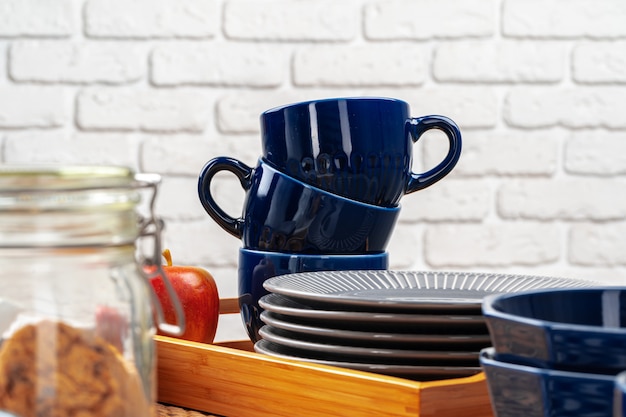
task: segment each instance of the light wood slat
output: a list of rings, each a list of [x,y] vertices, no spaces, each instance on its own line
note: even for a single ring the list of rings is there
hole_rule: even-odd
[[[493,416],[483,373],[467,378],[423,383],[365,372],[282,359],[224,346],[202,344],[156,335],[158,358],[158,401],[165,403],[231,417],[298,416],[303,417],[342,416],[359,417],[384,416],[489,417]],[[242,342],[242,347],[250,346],[249,342]]]

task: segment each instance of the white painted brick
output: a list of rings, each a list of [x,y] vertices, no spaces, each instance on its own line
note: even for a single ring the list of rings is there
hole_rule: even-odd
[[[0,0],[0,37],[17,37],[22,36],[63,37],[70,36],[76,28],[74,8],[77,3],[73,0],[56,0],[52,1],[30,0]]]
[[[237,280],[238,251],[241,246],[241,241],[223,230],[207,215],[206,219],[199,221],[166,221],[163,236],[164,247],[169,248],[175,257],[177,264],[184,265],[194,265],[201,264],[206,265],[210,268],[214,266],[228,268],[232,271],[230,279]]]
[[[67,91],[56,87],[22,86],[5,85],[0,87],[0,128],[21,128],[38,127],[45,128],[62,126],[70,121],[70,106]]]
[[[202,220],[208,216],[201,204],[198,195],[197,187],[198,181],[196,176],[162,176],[162,180],[159,186],[159,192],[156,202],[156,212],[166,221],[174,220],[181,221]]]
[[[570,128],[603,127],[615,129],[626,129],[626,116],[623,110],[626,106],[626,87],[602,87],[591,87],[562,89],[558,88],[524,87],[515,88],[511,90],[506,98],[504,108],[504,119],[512,126],[530,128],[557,126],[562,126]]]
[[[466,128],[490,128],[496,126],[499,109],[499,101],[495,90],[489,87],[444,86],[446,87],[431,87],[406,91],[402,91],[402,95],[397,97],[408,102],[411,107],[411,116],[416,117],[425,115],[436,114],[447,116],[457,123],[462,130]],[[394,92],[388,92],[388,96],[394,97]]]
[[[210,38],[216,34],[219,15],[217,0],[87,0],[84,7],[85,31],[86,35],[91,37],[118,38]]]
[[[407,101],[411,107],[411,114],[415,117],[430,114],[441,114],[451,118],[462,128],[488,128],[496,125],[498,113],[498,98],[493,89],[481,87],[442,87],[436,88],[391,90],[387,89],[371,89],[366,91],[353,89],[346,90],[306,89],[297,90],[261,91],[244,91],[225,95],[219,101],[217,107],[217,124],[222,132],[233,133],[258,133],[260,128],[259,117],[261,113],[274,107],[296,102],[334,97],[367,96],[379,96],[392,97]]]
[[[167,219],[163,245],[173,251],[176,263],[202,265],[214,273],[225,296],[237,296],[237,254],[242,242],[222,230],[202,209],[196,192],[197,177],[203,165],[214,156],[232,156],[254,167],[260,154],[259,115],[270,108],[303,100],[362,95],[395,97],[411,103],[411,115],[444,114],[459,123],[463,136],[463,153],[452,173],[434,186],[403,198],[401,215],[388,246],[392,269],[455,269],[579,277],[625,286],[626,203],[620,200],[626,179],[626,17],[624,0],[369,0],[323,1],[307,0],[54,0],[0,0],[0,161],[117,164],[164,175],[156,213]],[[440,131],[430,132],[413,149],[415,170],[424,171],[438,163],[447,145]],[[236,217],[241,211],[245,194],[231,173],[219,173],[214,184],[215,194],[226,211]]]
[[[582,83],[626,83],[626,41],[614,41],[610,42],[584,42],[577,44],[573,51],[572,65],[573,79]]]
[[[328,90],[288,90],[252,91],[248,90],[224,95],[217,103],[217,125],[223,133],[257,133],[261,130],[259,118],[262,112],[280,106],[302,101],[341,96],[344,97],[361,95],[355,90],[346,91]]]
[[[549,37],[556,38],[573,38],[580,37],[605,38],[626,37],[626,2],[619,0],[598,0],[594,1],[582,0],[503,0],[502,22],[503,32],[506,36],[541,38]]]
[[[8,54],[9,46],[7,42],[0,41],[0,86],[8,81]]]
[[[64,131],[28,131],[26,132],[15,132],[7,134],[4,152],[6,162],[17,163],[54,163],[75,164],[120,165],[127,166],[135,170],[138,170],[137,139],[131,135],[103,133],[81,133],[69,134]]]
[[[222,132],[233,133],[258,133],[260,129],[259,115],[263,112],[277,106],[298,101],[300,101],[293,92],[273,93],[272,94],[246,91],[244,92],[227,94],[220,99],[217,104],[217,125]]]
[[[496,2],[488,0],[468,0],[464,1],[448,0],[385,0],[372,2],[365,6],[364,29],[367,38],[379,40],[412,39],[424,40],[434,38],[488,37],[495,33],[497,23],[496,12]]]
[[[434,221],[481,221],[488,215],[491,205],[491,190],[488,184],[480,180],[452,180],[445,178],[430,187],[424,189],[402,197],[401,202],[403,217],[403,221],[407,222]]]
[[[251,135],[218,135],[210,134],[209,137],[197,135],[157,135],[146,137],[142,145],[141,158],[143,170],[164,174],[187,175],[198,175],[205,164],[211,159],[218,156],[228,156],[236,158],[250,166],[255,166],[261,152],[261,142],[260,137]]]
[[[561,141],[565,136],[562,131],[552,129],[548,130],[526,132],[512,131],[466,131],[462,132],[463,143],[461,157],[450,176],[458,178],[470,176],[501,175],[517,175],[548,176],[554,174],[557,168]],[[442,160],[448,149],[448,141],[424,141],[430,146],[424,146],[423,158],[425,167],[433,167]]]
[[[237,177],[229,171],[223,171],[216,174],[211,183],[212,194],[216,202],[227,214],[233,218],[240,218],[242,215],[246,193]],[[205,211],[204,214],[209,221],[214,222]],[[231,236],[225,231],[220,229],[224,236]]]
[[[79,94],[77,102],[77,123],[81,129],[101,129],[159,131],[175,131],[202,132],[211,119],[213,108],[213,103],[210,97],[202,91],[186,89],[168,90],[149,90],[102,88],[86,89]]]
[[[426,60],[429,53],[425,47],[420,45],[396,44],[370,44],[349,46],[323,45],[299,48],[295,54],[293,63],[294,83],[299,86],[378,86],[382,85],[407,86],[421,85],[425,80],[427,71]]]
[[[626,270],[608,267],[604,266],[584,267],[580,265],[571,265],[568,263],[563,266],[555,267],[550,270],[550,276],[557,277],[565,277],[579,279],[592,282],[595,284],[600,283],[608,285],[626,285]]]
[[[317,41],[345,41],[353,39],[359,30],[360,15],[358,5],[353,1],[311,0],[290,1],[286,0],[270,0],[260,1],[238,0],[228,0],[224,5],[223,24],[225,33],[230,39],[300,41],[306,40]]]
[[[433,225],[427,227],[425,238],[425,257],[429,265],[440,267],[497,266],[518,265],[537,265],[550,263],[558,261],[561,249],[559,229],[557,225],[546,223],[526,223]]]
[[[440,81],[465,82],[520,82],[535,83],[556,82],[564,78],[568,50],[564,44],[548,42],[510,41],[461,41],[443,43],[436,47],[433,62],[433,73],[435,78]]]
[[[578,174],[605,175],[621,175],[626,174],[626,152],[624,152],[626,145],[626,132],[612,131],[607,131],[586,130],[573,132],[565,144],[565,154],[564,165],[567,172]]]
[[[181,175],[197,175],[208,160],[211,154],[211,145],[205,136],[195,135],[178,134],[176,135],[155,135],[145,138],[141,147],[141,165],[144,171],[155,172],[160,174]]]
[[[210,265],[200,265],[213,275],[217,285],[220,298],[227,298],[238,297],[238,280],[236,276],[236,268],[234,275],[231,268],[225,267],[227,268]],[[228,317],[235,318],[235,321],[228,322],[228,328],[236,324],[235,330],[241,327],[241,330],[245,333],[243,329],[241,317],[237,314],[227,314],[220,316],[220,323],[218,323],[218,327],[220,326],[222,321]],[[226,339],[224,340],[244,340],[248,335],[242,337]]]
[[[416,263],[423,262],[423,226],[404,223],[402,219],[404,215],[405,211],[401,211],[398,222],[390,238],[386,249],[389,255],[389,269],[404,270],[413,268]]]
[[[626,258],[624,255],[624,249],[626,246],[626,222],[610,222],[612,223],[592,224],[580,224],[571,226],[569,238],[569,249],[568,257],[570,262],[575,265],[594,266],[605,266],[626,265]]]
[[[204,164],[214,157],[219,155],[205,154],[195,158],[194,168],[188,167],[189,175],[168,175],[175,170],[156,167],[158,161],[154,160],[154,165],[146,166],[144,163],[144,171],[160,173],[164,176],[159,192],[160,197],[157,201],[157,210],[163,218],[169,221],[190,221],[205,220],[214,223],[200,202],[198,191],[198,178]],[[216,174],[211,181],[211,192],[217,204],[233,218],[241,218],[246,192],[235,175],[225,170]],[[221,228],[219,236],[229,236]],[[190,166],[192,161],[179,161],[183,164]],[[182,136],[177,139],[190,139],[191,135],[187,137]],[[250,166],[255,168],[256,160]],[[236,155],[225,155],[234,157],[238,159]],[[164,157],[171,160],[170,155]],[[184,142],[178,144],[183,147]],[[166,168],[169,163],[165,161]]]
[[[70,42],[60,41],[24,41],[13,44],[10,50],[10,74],[12,79],[19,81],[52,82],[67,83],[89,83],[100,82],[113,84],[133,82],[142,79],[146,71],[146,64],[147,54],[142,45],[123,43],[100,42],[96,43],[74,41]]]
[[[626,189],[626,180],[618,178],[578,178],[574,179],[539,179],[510,181],[501,185],[498,195],[498,209],[501,216],[507,219],[568,220],[613,220],[626,218],[626,200],[620,191]]]
[[[151,59],[151,78],[153,83],[157,85],[178,85],[182,84],[205,85],[246,86],[255,87],[273,87],[281,85],[287,78],[289,51],[278,45],[267,45],[235,43],[176,43],[157,46],[153,52]]]

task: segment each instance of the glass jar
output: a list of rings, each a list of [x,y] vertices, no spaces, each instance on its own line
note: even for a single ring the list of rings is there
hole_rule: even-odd
[[[90,167],[20,166],[0,165],[0,410],[22,417],[79,416],[141,417],[155,415],[156,378],[153,307],[162,321],[163,314],[143,270],[143,264],[160,265],[160,237],[161,223],[154,215],[154,201],[160,177],[153,174],[137,174],[124,167]],[[164,279],[177,312],[179,325],[160,324],[165,331],[180,335],[184,326],[182,310],[169,282]],[[142,256],[139,243],[141,237],[151,238],[154,254]],[[139,215],[139,206],[145,193],[151,193],[148,216]],[[158,266],[156,274],[166,277]]]

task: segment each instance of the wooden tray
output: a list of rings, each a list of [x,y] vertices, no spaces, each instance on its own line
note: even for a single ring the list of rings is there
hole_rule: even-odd
[[[371,373],[280,358],[254,353],[251,341],[226,342],[209,345],[156,335],[158,359],[158,401],[164,403],[230,417],[247,416],[261,417],[266,416],[304,417],[311,416],[382,416],[493,417],[484,374],[480,373],[470,377],[428,382],[419,382]],[[222,299],[220,309],[221,314],[238,313],[237,299]]]

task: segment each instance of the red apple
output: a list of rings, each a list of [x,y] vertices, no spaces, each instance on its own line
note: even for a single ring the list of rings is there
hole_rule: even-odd
[[[185,332],[178,338],[204,343],[212,343],[216,333],[219,316],[219,297],[216,283],[212,275],[207,271],[201,268],[190,266],[173,266],[170,252],[167,248],[163,253],[167,263],[163,268],[181,302],[185,316],[186,322]],[[165,321],[172,324],[176,323],[176,317],[174,309],[164,283],[160,277],[151,278],[151,283],[163,308]],[[158,334],[168,335],[159,331]]]

